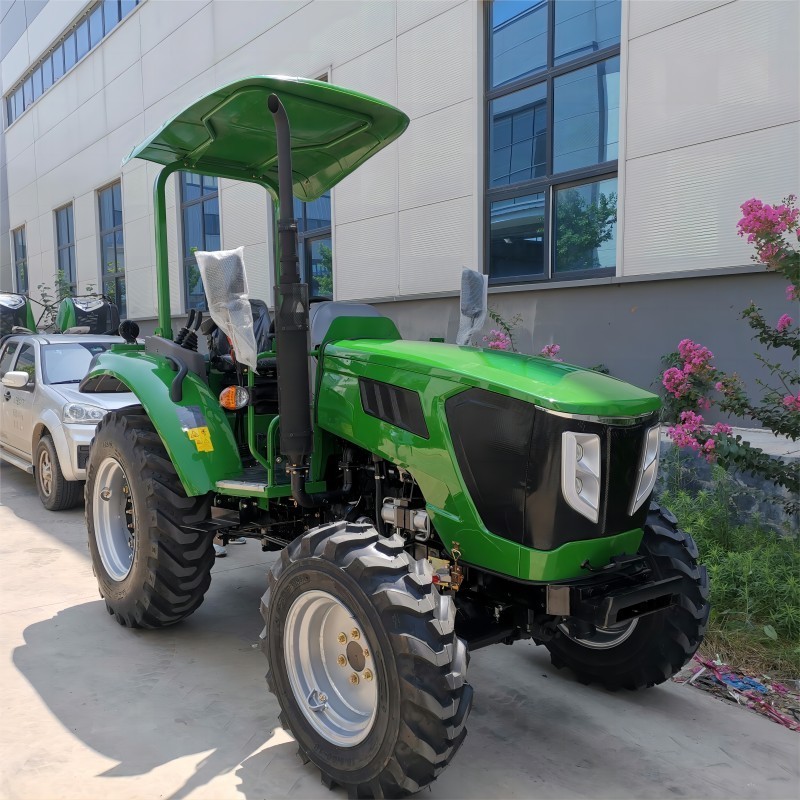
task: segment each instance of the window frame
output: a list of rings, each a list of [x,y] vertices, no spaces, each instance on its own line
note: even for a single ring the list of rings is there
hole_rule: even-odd
[[[56,244],[55,255],[55,280],[58,285],[58,274],[60,270],[60,253],[64,250],[71,248],[70,264],[74,265],[74,280],[67,280],[72,277],[71,275],[65,275],[66,280],[72,294],[77,294],[77,267],[75,233],[74,218],[74,206],[73,202],[69,202],[54,209],[53,216],[55,227],[55,240]],[[58,214],[63,211],[67,211],[70,208],[71,214],[67,216],[72,225],[68,225],[69,241],[65,243],[59,243],[59,229]]]
[[[555,38],[555,0],[547,0],[547,64],[543,69],[493,88],[491,84],[492,76],[492,12],[493,2],[484,2],[483,19],[484,26],[483,109],[483,255],[484,273],[488,276],[489,286],[507,286],[519,284],[565,282],[616,276],[617,267],[555,273],[555,219],[554,206],[556,191],[599,180],[618,178],[618,159],[553,174],[554,81],[561,76],[621,55],[621,42],[557,65],[554,62]],[[546,172],[544,176],[500,187],[490,187],[492,117],[491,104],[494,100],[543,83],[546,85]],[[491,277],[491,203],[542,192],[545,198],[544,229],[544,247],[545,261],[543,274],[529,273],[513,277]]]
[[[27,247],[26,224],[19,226],[11,231],[11,238],[13,251],[14,271],[14,281],[15,291],[20,294],[27,294],[29,290],[29,277],[27,269]],[[17,234],[21,234],[21,242],[24,253],[20,256],[17,249]],[[21,266],[25,270],[24,289],[21,288],[20,274],[19,271]]]
[[[114,181],[96,190],[98,215],[98,230],[100,254],[100,268],[99,280],[102,294],[112,300],[117,306],[121,318],[125,318],[127,314],[127,305],[124,231],[124,221],[121,178]],[[119,187],[120,206],[119,210],[120,218],[119,224],[114,224],[109,228],[103,228],[102,195],[106,192],[111,192],[112,223],[114,212],[114,187]],[[106,274],[105,254],[103,242],[106,235],[114,235],[114,256],[115,269],[113,274]],[[117,247],[117,233],[120,237],[122,250],[123,264],[122,270],[118,272]],[[114,282],[114,294],[112,299],[107,290],[107,284]],[[125,286],[125,291],[120,292],[120,280]],[[120,304],[120,297],[124,297],[124,303]]]
[[[191,265],[194,254],[186,252],[185,225],[184,211],[194,205],[201,205],[201,216],[202,236],[205,245],[206,234],[205,225],[205,215],[202,208],[205,202],[216,199],[218,211],[220,248],[222,244],[220,178],[199,173],[194,173],[190,170],[183,170],[175,173],[177,178],[180,245],[184,309],[187,313],[190,308],[199,308],[190,304],[190,296],[187,269]],[[192,174],[200,177],[200,196],[188,200],[184,199],[184,174]],[[214,177],[217,182],[216,191],[203,194],[203,178]],[[208,311],[208,298],[203,291],[204,305],[199,310]]]

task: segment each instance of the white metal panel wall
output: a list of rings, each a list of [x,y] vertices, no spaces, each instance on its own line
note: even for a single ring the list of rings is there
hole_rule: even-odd
[[[800,73],[800,4],[773,0],[758,2],[739,0],[635,39],[629,45],[627,134],[627,157],[632,158],[794,121],[800,118],[800,94],[797,88],[797,77]]]
[[[626,221],[624,249],[626,274],[648,274],[749,265],[752,248],[736,234],[736,222],[742,216],[738,205],[755,195],[775,202],[797,189],[797,177],[800,173],[800,123],[793,123],[631,160],[627,165],[625,208]]]
[[[336,231],[334,275],[334,292],[336,299],[343,300],[380,298],[396,294],[398,282],[398,260],[397,215],[392,213],[387,215],[365,219],[337,226]]]
[[[629,0],[630,11],[629,26],[629,35],[631,39],[690,18],[736,0]]]

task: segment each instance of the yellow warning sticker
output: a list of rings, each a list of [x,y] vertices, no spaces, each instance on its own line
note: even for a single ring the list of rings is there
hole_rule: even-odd
[[[195,444],[197,451],[204,452],[210,452],[214,450],[210,435],[209,428],[205,426],[186,429],[188,436]]]

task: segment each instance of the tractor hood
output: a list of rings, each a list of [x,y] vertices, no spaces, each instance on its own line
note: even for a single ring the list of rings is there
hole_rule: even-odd
[[[480,388],[532,403],[547,409],[564,413],[609,417],[643,415],[660,409],[660,400],[656,395],[595,371],[535,356],[431,342],[368,340],[349,340],[329,343],[325,349],[325,357],[366,362],[447,379],[471,387]]]
[[[198,100],[175,116],[132,151],[123,163],[137,157],[167,166],[179,162],[185,168],[202,173],[267,184],[278,192],[278,163],[275,124],[266,103],[271,94],[277,95],[285,107],[291,126],[293,194],[305,202],[316,199],[401,134],[409,123],[408,117],[393,106],[368,96],[323,82],[283,76],[253,76],[228,84]]]

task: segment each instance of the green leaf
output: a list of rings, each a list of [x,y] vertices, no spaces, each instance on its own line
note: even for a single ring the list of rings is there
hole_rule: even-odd
[[[765,625],[763,628],[765,635],[769,638],[773,640],[777,640],[778,636],[777,632],[772,625]]]

